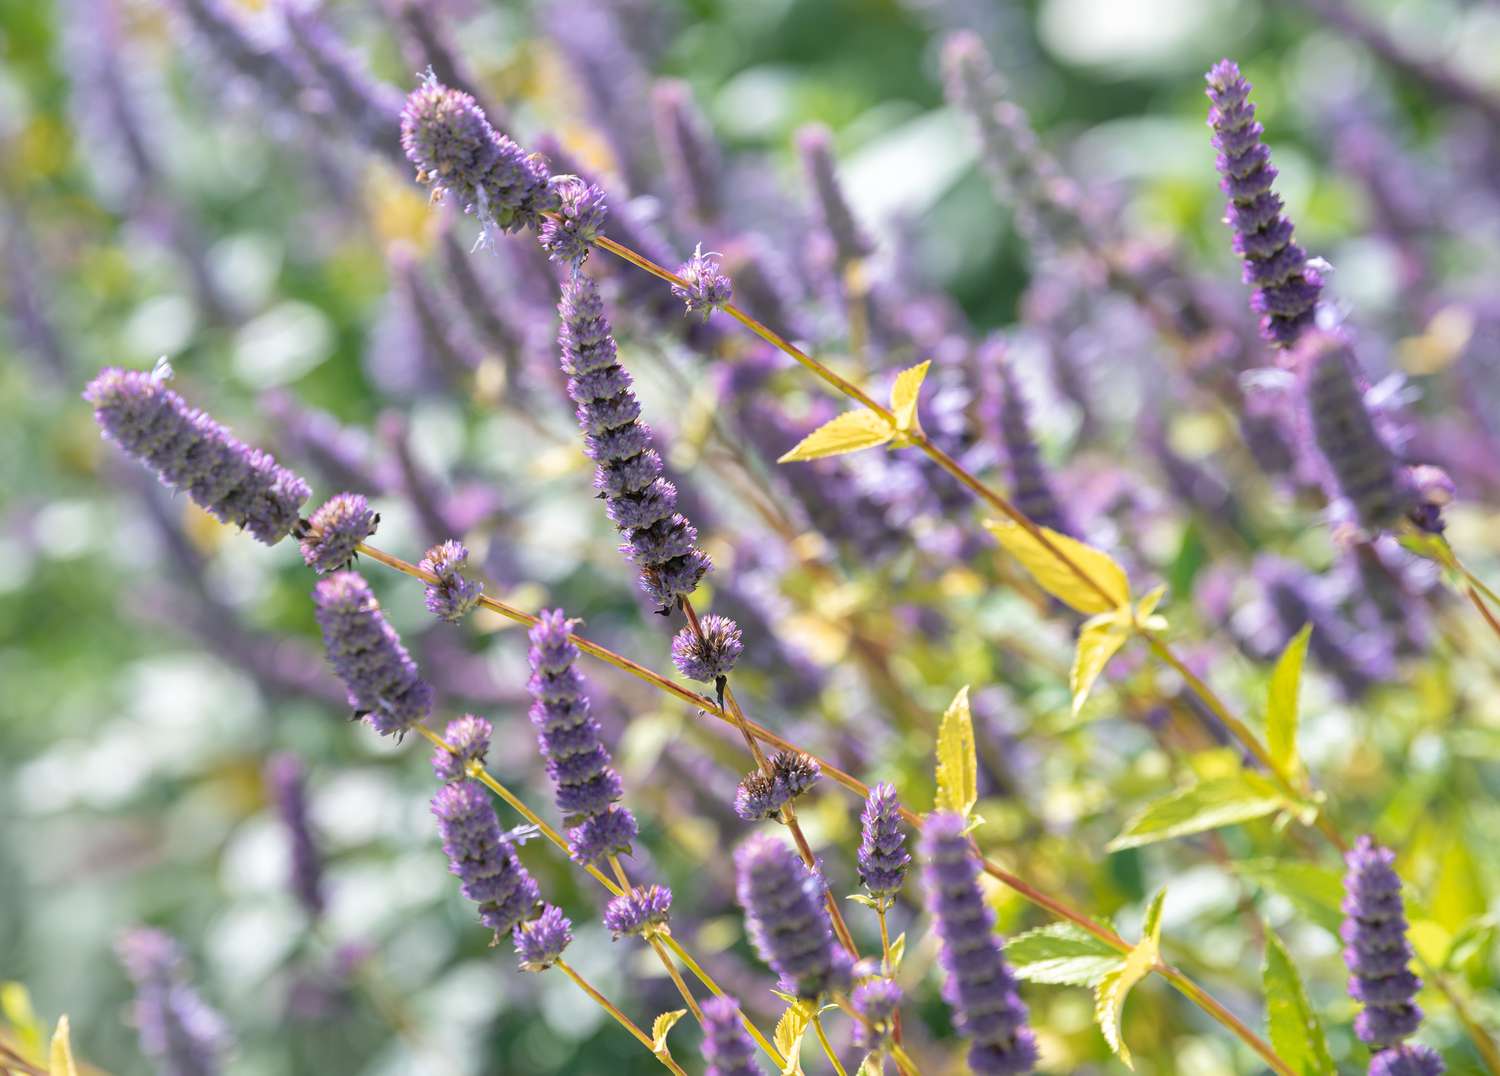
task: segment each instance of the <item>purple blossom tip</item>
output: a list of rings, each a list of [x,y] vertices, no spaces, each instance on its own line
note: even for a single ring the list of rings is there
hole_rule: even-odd
[[[700,1007],[704,1017],[703,1026],[702,1056],[707,1065],[704,1076],[760,1076],[762,1070],[756,1062],[756,1047],[743,1027],[738,1001],[730,995],[720,995],[705,1000]]]
[[[581,864],[596,866],[610,856],[630,854],[639,827],[632,812],[623,806],[613,805],[608,810],[587,819],[579,825],[569,830],[567,834],[571,859]]]
[[[465,578],[461,571],[467,567],[468,549],[459,542],[448,540],[430,548],[418,565],[420,569],[435,576],[437,582],[426,584],[425,601],[427,609],[439,618],[453,622],[461,620],[478,602],[483,590],[482,582]]]
[[[823,899],[825,890],[822,882],[784,842],[764,834],[755,834],[735,854],[738,899],[746,914],[748,933],[758,953],[781,978],[781,989],[808,998],[849,988],[852,975],[852,961],[835,939]]]
[[[1348,985],[1351,996],[1366,1007],[1355,1020],[1356,1036],[1376,1050],[1396,1045],[1417,1031],[1423,1013],[1413,1000],[1422,982],[1408,969],[1413,953],[1408,937],[1399,877],[1394,870],[1395,853],[1375,844],[1370,836],[1361,836],[1345,857],[1347,872],[1344,879],[1345,896],[1341,907],[1346,916],[1339,933],[1345,943],[1344,960],[1351,973]]]
[[[1429,1047],[1413,1044],[1407,1044],[1391,1049],[1383,1050],[1372,1058],[1367,1076],[1440,1076],[1447,1070],[1440,1055]]]
[[[882,782],[871,789],[861,816],[861,839],[857,859],[858,872],[862,883],[872,896],[879,900],[890,900],[900,891],[912,858],[906,849],[906,832],[900,813],[900,804],[894,785]]]
[[[926,820],[921,839],[925,886],[940,943],[939,961],[944,971],[944,997],[954,1009],[957,1029],[972,1041],[968,1061],[976,1075],[1030,1073],[1038,1060],[1033,1032],[1026,1026],[1028,1014],[993,928],[995,916],[984,900],[979,884],[980,862],[965,831],[964,818],[949,812],[935,812]]]
[[[571,923],[558,907],[547,903],[537,918],[517,925],[513,932],[513,939],[521,970],[539,973],[554,966],[572,940]]]
[[[325,908],[325,898],[322,885],[322,859],[313,836],[309,817],[303,766],[294,754],[280,754],[270,760],[264,773],[267,790],[290,840],[292,890],[311,921],[320,918]]]
[[[468,779],[468,763],[475,761],[484,763],[493,733],[491,722],[472,714],[465,714],[447,725],[443,735],[444,746],[435,747],[431,761],[434,774],[441,781],[450,782]]]
[[[712,682],[730,672],[743,651],[743,639],[738,625],[730,618],[710,613],[700,621],[701,634],[694,631],[691,625],[684,627],[674,637],[671,644],[672,660],[680,673],[690,679],[703,682]]]
[[[356,573],[345,571],[322,578],[313,591],[317,619],[330,663],[345,685],[350,705],[382,735],[402,734],[430,713],[433,701],[431,688],[425,683],[395,630],[390,626],[367,583]]]
[[[142,1050],[160,1072],[182,1076],[212,1076],[224,1070],[224,1059],[232,1044],[228,1028],[221,1016],[207,1005],[187,978],[187,966],[177,942],[165,933],[139,926],[124,933],[116,943],[116,954],[136,989],[132,1013]]]
[[[1433,465],[1419,465],[1408,468],[1404,476],[1404,483],[1410,495],[1410,503],[1407,514],[1412,523],[1420,529],[1432,534],[1442,534],[1446,527],[1443,511],[1456,497],[1456,486],[1449,474],[1441,468]]]
[[[307,522],[300,539],[300,549],[306,564],[321,575],[345,568],[352,562],[359,544],[375,533],[378,519],[363,495],[345,491],[334,496],[317,509]]]
[[[552,176],[551,186],[557,205],[555,214],[542,220],[538,234],[539,241],[551,260],[562,264],[577,267],[587,258],[591,243],[601,234],[607,215],[604,190],[573,175]]]
[[[899,985],[892,978],[876,977],[861,982],[855,987],[850,996],[851,1005],[863,1020],[856,1027],[856,1044],[859,1049],[872,1050],[880,1046],[890,1035],[893,1018],[902,1003],[903,993]]]
[[[677,274],[685,283],[671,285],[672,294],[684,302],[688,314],[701,313],[705,320],[716,310],[721,309],[732,300],[733,286],[729,277],[721,272],[718,256],[712,253],[704,255],[700,243],[691,259],[678,267]]]
[[[792,751],[779,751],[769,759],[769,772],[755,770],[743,779],[737,789],[734,808],[738,816],[746,821],[760,821],[777,816],[782,808],[813,787],[821,774],[819,764],[808,755]]]
[[[444,784],[432,800],[431,807],[450,862],[450,871],[460,878],[462,895],[478,904],[480,920],[498,934],[510,934],[520,924],[530,919],[540,898],[537,884],[517,859],[509,841],[503,835],[491,801],[482,786],[472,780]]]
[[[272,546],[298,525],[300,509],[312,492],[305,480],[279,465],[270,455],[245,445],[203,411],[190,407],[181,396],[167,388],[162,377],[140,371],[106,368],[84,389],[83,398],[95,408],[95,418],[105,436],[153,470],[164,484],[183,492],[216,519],[248,530],[255,539]]]
[[[648,886],[637,886],[628,892],[612,899],[606,908],[602,922],[616,940],[625,935],[636,934],[646,935],[664,927],[668,921],[672,900],[671,890],[664,886],[653,884]]]

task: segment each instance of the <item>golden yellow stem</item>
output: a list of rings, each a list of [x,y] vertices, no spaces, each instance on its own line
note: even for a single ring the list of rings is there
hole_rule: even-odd
[[[639,1041],[671,1071],[679,1076],[687,1076],[683,1069],[666,1053],[656,1053],[654,1041],[575,970],[560,958],[555,965],[566,974],[588,995]]]

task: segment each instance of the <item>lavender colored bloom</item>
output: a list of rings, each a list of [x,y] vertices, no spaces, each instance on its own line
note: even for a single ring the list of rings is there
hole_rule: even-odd
[[[585,436],[585,450],[596,463],[595,485],[605,499],[607,511],[626,539],[622,548],[640,568],[643,588],[665,613],[691,593],[711,566],[708,556],[696,547],[696,529],[676,510],[677,488],[661,477],[662,461],[651,444],[650,428],[638,421],[640,406],[631,388],[632,380],[616,359],[616,347],[596,283],[586,275],[576,274],[562,284],[560,345],[564,370],[569,376],[568,393],[577,405],[577,418]]]
[[[416,166],[418,181],[431,186],[436,196],[452,195],[465,212],[474,214],[484,225],[505,232],[540,226],[542,212],[554,208],[545,161],[538,155],[528,155],[508,137],[495,131],[472,97],[429,79],[409,95],[401,114],[401,144],[409,161]]]
[[[366,147],[399,163],[398,139],[400,134],[400,115],[403,102],[400,90],[373,78],[358,56],[349,49],[317,14],[295,2],[281,5],[281,12],[289,32],[288,37],[328,96],[332,114],[337,116],[341,124],[354,131]]]
[[[707,1065],[705,1076],[759,1076],[763,1071],[755,1061],[755,1046],[743,1027],[737,1000],[727,994],[708,998],[702,1003],[703,1027],[702,1055]]]
[[[476,761],[482,764],[486,757],[493,733],[492,724],[485,719],[472,714],[465,714],[447,725],[443,735],[444,747],[435,747],[431,761],[434,774],[440,781],[449,782],[466,780],[468,763]]]
[[[1234,62],[1224,59],[1207,72],[1207,94],[1213,105],[1209,115],[1222,190],[1228,195],[1227,220],[1234,233],[1234,248],[1244,261],[1244,281],[1255,286],[1251,306],[1262,316],[1261,331],[1266,340],[1284,349],[1295,344],[1302,332],[1313,324],[1323,281],[1317,271],[1309,266],[1305,252],[1293,240],[1293,223],[1282,214],[1283,203],[1271,187],[1278,171],[1271,165],[1269,149],[1261,140],[1265,128],[1254,118],[1255,109],[1248,99],[1251,88]]]
[[[450,871],[460,878],[462,894],[479,905],[480,920],[498,934],[508,934],[521,923],[532,918],[540,896],[536,882],[516,858],[512,845],[503,834],[492,803],[481,785],[471,780],[443,784],[430,803],[450,862]]]
[[[298,759],[292,754],[281,754],[274,757],[267,765],[265,775],[267,789],[290,839],[291,851],[291,878],[293,891],[310,919],[315,921],[321,917],[326,905],[322,882],[322,859],[312,834],[306,798],[305,775]]]
[[[992,368],[995,381],[995,400],[999,408],[997,427],[1005,454],[1011,486],[1012,499],[1019,510],[1034,522],[1064,534],[1073,534],[1073,529],[1056,496],[1041,456],[1040,447],[1031,427],[1029,409],[1001,343],[992,340],[981,359],[982,368]]]
[[[602,922],[616,940],[627,934],[647,934],[664,927],[668,921],[672,900],[671,890],[665,886],[654,884],[647,886],[637,886],[628,892],[612,899],[606,908]]]
[[[1377,1050],[1397,1045],[1417,1031],[1423,1013],[1413,1000],[1422,983],[1408,968],[1414,952],[1406,936],[1407,926],[1401,893],[1401,882],[1393,867],[1395,854],[1365,834],[1346,855],[1345,897],[1341,906],[1346,916],[1339,933],[1345,943],[1344,960],[1351,973],[1348,985],[1351,996],[1365,1006],[1354,1023],[1359,1039]]]
[[[728,675],[743,651],[743,642],[739,626],[730,618],[714,614],[701,618],[701,635],[689,625],[680,630],[673,638],[671,647],[673,663],[682,675],[696,681],[711,682]]]
[[[1308,648],[1320,666],[1337,681],[1345,697],[1351,700],[1361,699],[1376,682],[1389,677],[1394,671],[1388,640],[1382,632],[1359,632],[1339,615],[1317,585],[1317,579],[1296,563],[1264,554],[1254,563],[1253,574],[1263,587],[1277,630],[1274,645],[1265,649],[1275,653],[1305,624],[1313,625]]]
[[[732,280],[721,272],[717,256],[711,253],[705,256],[700,243],[691,258],[677,268],[677,275],[683,279],[685,285],[672,284],[671,288],[673,295],[682,300],[688,314],[701,312],[705,320],[715,311],[730,302],[733,294]]]
[[[321,575],[348,567],[354,559],[357,545],[375,533],[377,518],[363,495],[345,491],[332,497],[314,512],[301,536],[300,547],[305,563]]]
[[[705,120],[694,104],[690,90],[686,83],[676,80],[662,80],[652,89],[652,110],[657,145],[675,202],[685,208],[693,219],[702,224],[716,223],[721,211],[721,167],[718,150],[708,132]]]
[[[573,176],[553,176],[551,186],[557,201],[556,215],[548,217],[541,222],[538,239],[552,261],[575,267],[587,258],[591,243],[601,234],[607,214],[604,191],[600,187]]]
[[[832,150],[832,136],[826,127],[811,125],[799,130],[796,137],[799,153],[822,231],[832,247],[834,261],[840,271],[851,262],[869,256],[874,250],[874,244],[859,226],[846,200],[838,178]]]
[[[1016,982],[1003,957],[1000,941],[993,929],[994,916],[983,897],[978,881],[981,867],[959,814],[937,811],[928,817],[921,840],[925,884],[940,943],[940,963],[945,973],[944,998],[954,1009],[958,1031],[973,1041],[968,1055],[971,1069],[982,1076],[1004,1076],[1031,1072],[1038,1060],[1033,1032],[1026,1025],[1027,1009],[1018,992]]]
[[[328,659],[346,687],[349,703],[380,735],[403,734],[414,724],[424,719],[432,709],[432,693],[394,630],[387,621],[367,583],[356,573],[345,571],[321,579],[312,593]]]
[[[231,1045],[228,1028],[221,1016],[207,1005],[188,980],[185,960],[177,943],[163,932],[139,926],[124,933],[116,943],[117,955],[136,990],[132,1011],[142,1049],[163,1076],[211,1076],[223,1070],[224,1057]]]
[[[1404,485],[1409,495],[1408,519],[1418,528],[1433,534],[1441,534],[1446,528],[1443,512],[1444,508],[1452,502],[1456,494],[1456,487],[1451,477],[1442,468],[1431,465],[1418,465],[1410,468],[1404,474]]]
[[[457,541],[448,540],[430,548],[419,563],[419,568],[437,577],[436,584],[426,584],[425,603],[429,611],[442,619],[454,622],[461,620],[478,602],[483,590],[482,582],[466,579],[460,571],[467,566],[468,549]]]
[[[896,790],[891,783],[880,783],[871,789],[861,816],[861,841],[858,852],[857,868],[862,883],[872,896],[881,901],[890,902],[901,888],[912,858],[906,849],[906,834]]]
[[[738,899],[746,914],[748,931],[758,953],[780,977],[780,989],[813,999],[827,992],[849,988],[853,962],[835,940],[824,901],[824,884],[784,842],[764,834],[755,834],[735,854]]]
[[[521,969],[530,972],[540,972],[554,966],[572,940],[571,923],[556,905],[546,904],[539,917],[514,927],[513,938]]]
[[[82,396],[95,407],[95,417],[106,437],[156,472],[163,484],[187,493],[192,500],[219,520],[248,530],[258,540],[271,546],[292,531],[298,521],[300,508],[311,494],[306,481],[277,464],[270,455],[245,445],[205,413],[189,406],[178,394],[166,388],[161,378],[145,372],[106,367],[86,388]]]
[[[776,816],[785,801],[783,791],[771,776],[758,769],[743,778],[736,790],[734,810],[741,819],[748,822],[762,821]]]
[[[811,789],[821,775],[820,765],[807,754],[783,749],[770,757],[770,771],[783,799],[783,803],[791,802]]]
[[[1446,1068],[1441,1056],[1429,1047],[1417,1044],[1406,1044],[1382,1051],[1373,1057],[1368,1072],[1368,1076],[1442,1076]]]
[[[362,429],[342,426],[336,418],[327,412],[307,407],[288,391],[278,389],[263,394],[259,400],[260,411],[274,419],[277,443],[285,447],[286,455],[309,464],[316,475],[335,488],[368,490],[371,496],[385,493],[390,485],[390,468],[372,463],[373,448],[369,437]]]
[[[630,853],[638,831],[636,819],[629,809],[615,804],[603,812],[590,817],[567,833],[570,855],[573,860],[583,865],[596,865],[610,856]]]
[[[899,985],[892,978],[876,977],[860,982],[850,994],[850,1002],[863,1021],[856,1025],[855,1036],[856,1047],[871,1051],[883,1044],[890,1034],[892,1021],[902,1001],[903,993]]]

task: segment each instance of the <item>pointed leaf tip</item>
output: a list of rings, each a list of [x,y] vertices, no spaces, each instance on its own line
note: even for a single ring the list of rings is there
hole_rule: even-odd
[[[893,439],[896,431],[882,416],[866,408],[842,413],[812,432],[793,448],[778,459],[778,463],[798,462],[840,455],[882,445]]]

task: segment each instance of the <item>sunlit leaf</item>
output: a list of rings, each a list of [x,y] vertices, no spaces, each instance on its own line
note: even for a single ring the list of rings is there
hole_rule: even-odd
[[[800,1061],[802,1041],[810,1023],[814,1010],[807,1002],[799,999],[790,1005],[778,1021],[773,1033],[773,1043],[785,1060],[781,1076],[804,1076]]]
[[[68,1016],[64,1013],[59,1019],[51,1040],[49,1054],[49,1076],[78,1076],[70,1039],[70,1025]]]
[[[884,1070],[882,1056],[879,1050],[866,1055],[854,1076],[883,1076]]]
[[[1095,997],[1095,1018],[1110,1048],[1127,1067],[1133,1068],[1133,1060],[1122,1035],[1121,1022],[1125,1001],[1134,985],[1149,974],[1159,957],[1160,921],[1165,889],[1157,893],[1148,909],[1143,927],[1143,936],[1125,957],[1120,967],[1104,976],[1097,985]]]
[[[1267,713],[1267,745],[1272,759],[1282,772],[1294,777],[1298,768],[1297,735],[1299,719],[1298,709],[1301,671],[1306,657],[1312,626],[1307,623],[1288,644],[1275,665],[1269,685]]]
[[[1463,925],[1453,937],[1441,963],[1444,970],[1455,970],[1489,950],[1495,940],[1500,923],[1494,915],[1476,918]]]
[[[904,931],[891,942],[889,949],[889,973],[893,975],[899,968],[904,957],[907,937]]]
[[[1125,570],[1107,554],[1070,537],[1044,527],[1037,528],[1054,549],[1048,549],[1030,530],[1010,521],[988,520],[985,525],[1003,548],[1010,552],[1048,593],[1080,612],[1088,614],[1111,612],[1129,604],[1129,586]],[[1098,584],[1098,590],[1082,579],[1057,554],[1060,553]]]
[[[896,429],[902,432],[911,431],[916,416],[919,391],[931,364],[929,360],[902,371],[896,379],[891,389],[890,404],[895,420]]]
[[[889,442],[895,435],[895,430],[882,416],[866,408],[842,413],[815,430],[779,459],[778,463],[803,461],[844,454],[878,446]]]
[[[1075,716],[1079,713],[1095,682],[1107,664],[1128,639],[1129,635],[1114,622],[1101,622],[1084,624],[1079,634],[1070,673],[1070,689],[1072,696],[1072,709]]]
[[[1233,867],[1241,876],[1285,898],[1295,906],[1299,913],[1336,935],[1342,920],[1340,905],[1344,895],[1342,876],[1338,870],[1313,864],[1272,859],[1237,861]]]
[[[1266,1000],[1268,1037],[1274,1049],[1298,1076],[1336,1076],[1337,1071],[1329,1051],[1321,1024],[1307,997],[1296,968],[1278,937],[1268,930],[1263,971],[1263,988]]]
[[[0,982],[0,1013],[10,1025],[30,1054],[37,1054],[41,1052],[44,1030],[36,1016],[28,989],[21,982]]]
[[[966,819],[978,799],[977,784],[977,754],[968,695],[970,690],[967,685],[959,690],[942,717],[939,728],[936,755],[936,810],[955,812]]]
[[[1116,851],[1201,832],[1254,819],[1295,806],[1267,779],[1248,770],[1235,774],[1206,780],[1151,803],[1132,818],[1121,833],[1106,846],[1109,851]]]
[[[1013,937],[1005,947],[1006,956],[1017,977],[1030,982],[1094,987],[1109,974],[1120,969],[1124,963],[1124,955],[1106,943],[1071,923],[1059,922]]]
[[[653,1022],[651,1034],[653,1042],[653,1050],[658,1053],[662,1052],[665,1048],[667,1036],[670,1031],[681,1018],[686,1015],[687,1009],[664,1012],[657,1016]]]

